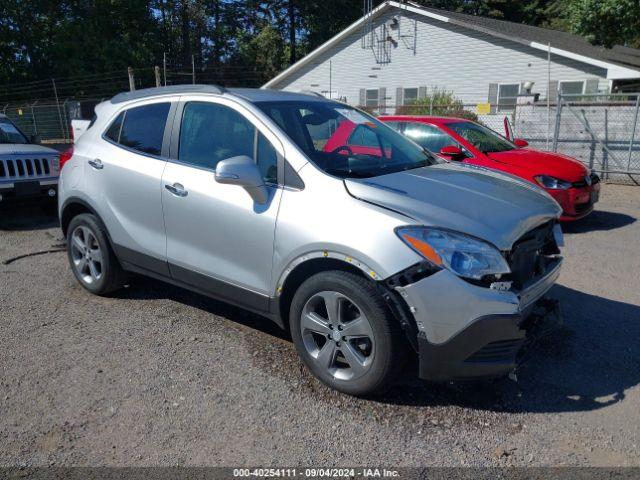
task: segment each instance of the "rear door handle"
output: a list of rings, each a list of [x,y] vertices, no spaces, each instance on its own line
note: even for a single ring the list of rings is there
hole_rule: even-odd
[[[104,168],[104,166],[101,160],[99,159],[93,159],[95,160],[90,160],[89,159],[88,164],[95,169],[100,170]]]
[[[173,185],[165,184],[165,188],[171,193],[176,196],[181,197],[185,197],[188,195],[188,191],[186,191],[182,185],[178,183],[174,183]]]

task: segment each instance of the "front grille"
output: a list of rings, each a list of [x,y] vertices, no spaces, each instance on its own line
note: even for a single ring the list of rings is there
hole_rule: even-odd
[[[506,256],[511,270],[510,278],[513,282],[513,286],[520,291],[526,284],[541,276],[546,272],[546,268],[549,260],[549,256],[558,254],[559,250],[553,234],[554,222],[550,221],[528,232],[515,242],[511,252]]]
[[[57,174],[56,169],[55,160],[51,158],[18,158],[14,159],[0,159],[0,179],[24,179],[46,177],[52,176]]]
[[[472,363],[508,363],[515,362],[515,358],[520,348],[523,343],[523,339],[511,339],[492,342],[486,345],[466,359],[465,362]]]

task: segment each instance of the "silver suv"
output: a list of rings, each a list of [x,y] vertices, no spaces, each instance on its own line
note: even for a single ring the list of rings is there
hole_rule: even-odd
[[[27,137],[6,115],[0,114],[0,206],[15,201],[29,198],[44,199],[47,205],[55,206],[59,169],[59,155],[57,151],[37,144],[35,137]]]
[[[255,311],[289,331],[302,360],[316,377],[335,389],[354,395],[369,395],[387,387],[411,349],[418,354],[420,377],[430,379],[505,375],[513,369],[526,333],[525,318],[559,275],[561,260],[557,246],[562,235],[556,223],[561,208],[542,190],[517,179],[475,167],[438,162],[430,153],[370,116],[354,108],[316,96],[264,90],[234,90],[196,85],[143,90],[121,94],[96,107],[96,120],[81,138],[61,175],[59,211],[71,268],[83,288],[102,296],[123,286],[126,271],[150,276]]]

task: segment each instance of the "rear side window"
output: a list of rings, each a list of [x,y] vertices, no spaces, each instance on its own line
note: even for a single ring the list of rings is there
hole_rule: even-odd
[[[140,152],[157,156],[161,155],[164,132],[168,115],[170,108],[170,102],[147,105],[133,108],[124,112],[114,121],[105,134],[106,137],[121,145]]]
[[[105,133],[105,137],[117,143],[119,142],[120,133],[124,116],[124,111],[118,115],[118,116],[112,123],[108,129]]]

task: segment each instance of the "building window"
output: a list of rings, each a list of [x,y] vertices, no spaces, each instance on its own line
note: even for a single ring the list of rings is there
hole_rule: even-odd
[[[415,103],[418,99],[418,88],[405,88],[403,91],[403,105],[411,105]]]
[[[377,108],[379,105],[379,90],[377,89],[367,89],[366,92],[365,106],[368,107],[373,108]]]
[[[559,89],[562,94],[569,95],[582,95],[584,92],[584,81],[560,81],[559,84]]]
[[[520,84],[500,84],[498,88],[498,111],[506,111],[513,110],[517,102],[517,97],[519,93]]]

